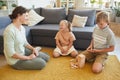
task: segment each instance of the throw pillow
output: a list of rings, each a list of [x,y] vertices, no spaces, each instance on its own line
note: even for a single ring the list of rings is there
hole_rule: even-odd
[[[30,10],[29,13],[28,26],[33,26],[40,22],[45,18],[43,17],[38,14],[33,10]]]
[[[84,27],[86,23],[88,17],[78,16],[79,15],[74,15],[72,22],[72,26],[79,27]]]
[[[95,25],[95,20],[96,14],[96,10],[79,10],[72,9],[68,10],[68,15],[67,20],[71,22],[72,22],[72,20],[74,16],[74,15],[83,16],[87,16],[88,17],[87,21],[85,25],[90,27],[94,27],[92,26]]]
[[[59,24],[60,21],[64,19],[66,19],[67,15],[66,17],[66,13],[65,8],[50,8],[52,9],[45,8],[41,8],[41,16],[45,17],[45,19],[40,23],[47,24],[45,23],[50,24]]]

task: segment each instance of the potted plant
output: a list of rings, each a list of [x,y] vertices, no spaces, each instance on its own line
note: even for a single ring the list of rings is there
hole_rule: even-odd
[[[115,15],[115,22],[120,23],[120,2],[115,2],[115,7],[112,7],[112,10]]]
[[[14,3],[15,4],[10,5],[15,8],[16,7],[18,6]]]
[[[99,7],[99,8],[103,8],[103,1],[101,0],[98,1]]]
[[[0,1],[0,10],[2,8],[3,2],[4,1]]]
[[[14,8],[18,6],[14,3],[10,6],[12,6],[12,10],[16,9]]]
[[[5,2],[3,2],[1,9],[6,10],[7,10],[7,6]]]
[[[96,0],[90,0],[91,6],[94,7],[94,2],[95,4]]]

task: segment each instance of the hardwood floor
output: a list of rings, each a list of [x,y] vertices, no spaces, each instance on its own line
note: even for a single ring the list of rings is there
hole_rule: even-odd
[[[0,67],[4,66],[5,64],[6,66],[6,62],[7,63],[4,55],[0,55]]]

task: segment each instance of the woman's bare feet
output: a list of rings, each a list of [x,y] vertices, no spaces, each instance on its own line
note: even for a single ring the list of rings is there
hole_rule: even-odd
[[[38,46],[36,47],[34,48],[39,52],[42,48],[40,46]]]

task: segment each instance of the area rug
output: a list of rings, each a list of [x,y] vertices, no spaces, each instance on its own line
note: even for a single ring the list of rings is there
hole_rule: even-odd
[[[72,69],[70,66],[70,60],[73,59],[73,58],[69,56],[65,57],[53,58],[51,54],[52,54],[53,48],[43,48],[42,51],[45,52],[49,53],[51,57],[49,62],[47,64],[45,68],[41,70],[16,70],[12,68],[8,65],[7,64],[1,67],[0,68],[0,80],[120,80],[120,63],[117,59],[115,55],[110,55],[108,58],[107,62],[106,62],[104,70],[101,73],[97,74],[93,73],[91,70],[91,68],[92,64],[88,63],[86,63],[85,67],[82,69]]]

